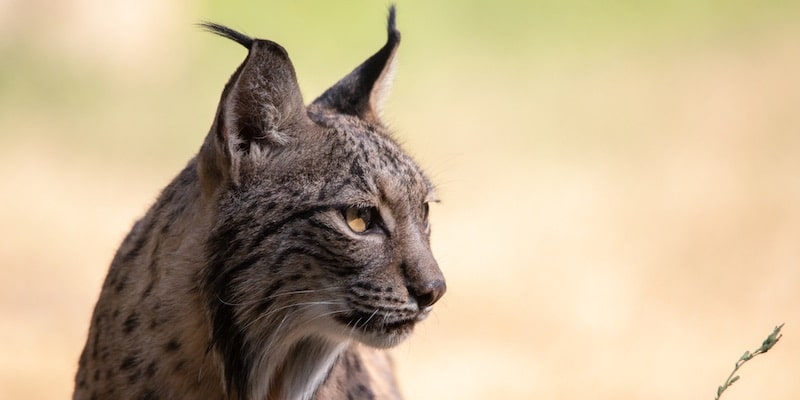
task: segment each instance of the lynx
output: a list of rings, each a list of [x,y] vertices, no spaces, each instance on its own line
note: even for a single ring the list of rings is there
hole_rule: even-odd
[[[447,285],[429,246],[428,204],[437,200],[433,187],[420,168],[393,139],[378,115],[400,39],[393,6],[388,13],[388,40],[381,49],[306,107],[287,51],[272,41],[251,38],[221,25],[206,23],[204,28],[247,47],[249,53],[224,88],[212,126],[198,153],[163,191],[153,206],[132,228],[113,259],[97,302],[75,380],[74,399],[390,399],[402,397],[394,377],[392,362],[385,350],[406,339],[444,293]]]

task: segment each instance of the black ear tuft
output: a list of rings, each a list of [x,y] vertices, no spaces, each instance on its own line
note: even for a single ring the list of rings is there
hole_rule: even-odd
[[[207,31],[232,40],[249,49],[252,47],[254,40],[248,36],[225,26],[211,22],[205,21],[198,24],[202,28]]]
[[[365,120],[377,121],[381,103],[384,99],[391,80],[394,56],[399,45],[400,39],[400,33],[396,27],[396,12],[393,4],[389,9],[387,24],[387,41],[381,49],[329,89],[313,102],[311,108],[314,113],[325,111],[356,116]]]
[[[389,41],[394,40],[398,42],[400,38],[400,34],[396,27],[396,8],[393,3],[389,8],[389,12],[388,17],[387,26]]]

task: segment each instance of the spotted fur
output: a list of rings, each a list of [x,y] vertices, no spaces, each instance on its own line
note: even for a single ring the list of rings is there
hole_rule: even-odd
[[[390,10],[386,45],[308,106],[304,105],[287,51],[272,41],[251,38],[220,25],[206,24],[206,28],[246,46],[249,54],[224,88],[214,123],[199,152],[162,193],[148,213],[135,224],[113,260],[97,304],[76,377],[74,399],[399,399],[390,358],[383,350],[404,341],[445,291],[445,281],[430,250],[426,203],[436,200],[432,185],[412,159],[394,141],[377,114],[400,37]],[[353,207],[374,217],[363,233],[349,228],[345,211]]]

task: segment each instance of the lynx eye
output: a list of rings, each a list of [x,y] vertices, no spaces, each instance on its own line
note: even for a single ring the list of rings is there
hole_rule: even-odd
[[[350,206],[343,211],[344,218],[351,230],[356,233],[362,233],[373,227],[378,220],[377,211],[374,207],[362,207]]]

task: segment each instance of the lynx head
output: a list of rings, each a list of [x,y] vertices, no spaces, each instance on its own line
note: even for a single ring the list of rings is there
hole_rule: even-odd
[[[216,24],[206,24],[207,29],[241,43],[249,52],[224,89],[213,126],[197,158],[204,198],[215,211],[214,226],[207,242],[208,266],[200,280],[200,289],[208,301],[213,328],[212,343],[221,352],[229,385],[241,386],[256,363],[268,364],[274,355],[312,340],[335,345],[354,340],[375,347],[392,347],[408,336],[417,322],[425,318],[445,291],[445,282],[429,247],[428,204],[436,200],[432,184],[409,156],[395,142],[379,118],[379,107],[390,79],[392,64],[400,40],[392,7],[388,20],[387,44],[306,107],[287,51],[272,41],[251,38]]]

